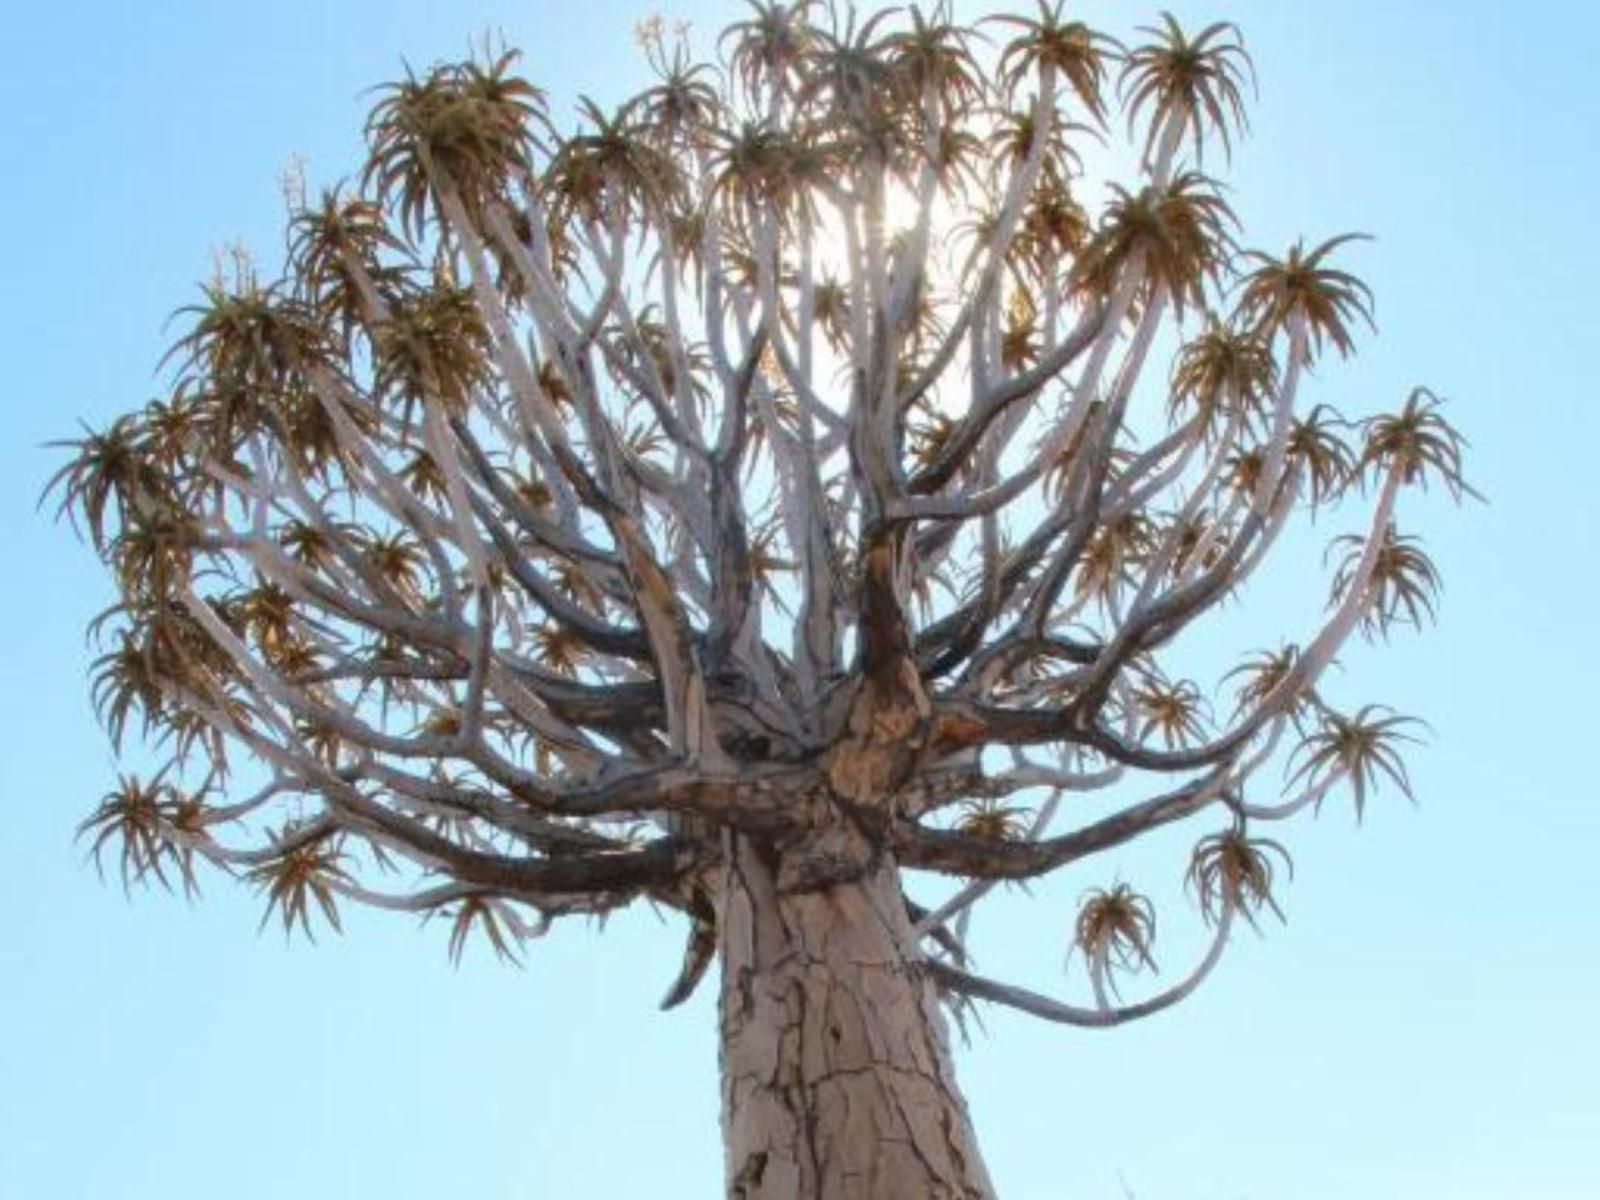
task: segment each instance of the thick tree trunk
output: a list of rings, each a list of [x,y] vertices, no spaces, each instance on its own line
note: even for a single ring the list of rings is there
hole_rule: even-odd
[[[772,860],[742,841],[733,853],[721,908],[721,1035],[722,1115],[729,1198],[743,1200],[988,1200],[994,1196],[953,1071],[944,1024],[933,986],[909,961],[910,928],[894,867],[880,864],[861,879],[805,891],[780,893]]]

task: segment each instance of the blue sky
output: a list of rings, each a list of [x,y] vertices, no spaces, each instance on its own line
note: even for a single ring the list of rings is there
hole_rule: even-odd
[[[992,1013],[958,1063],[996,1181],[1007,1198],[1120,1198],[1122,1177],[1141,1200],[1579,1198],[1600,1195],[1599,820],[1591,764],[1600,427],[1590,374],[1600,93],[1592,66],[1600,9],[1578,2],[1213,0],[1172,5],[1183,20],[1238,19],[1261,72],[1261,98],[1229,179],[1251,239],[1267,246],[1359,228],[1379,236],[1351,259],[1377,291],[1380,332],[1350,365],[1320,370],[1315,395],[1361,412],[1396,402],[1419,381],[1451,397],[1490,507],[1412,509],[1447,579],[1440,626],[1381,655],[1352,654],[1347,699],[1382,700],[1431,720],[1433,741],[1412,757],[1420,808],[1382,793],[1361,830],[1339,806],[1289,831],[1297,860],[1285,927],[1241,938],[1203,992],[1177,1011],[1113,1033],[1066,1031]],[[39,446],[154,395],[165,320],[209,270],[209,248],[238,238],[269,255],[280,242],[279,168],[298,152],[318,182],[355,165],[365,88],[412,62],[459,54],[484,28],[501,28],[561,105],[581,91],[619,99],[640,76],[628,33],[647,4],[394,0],[329,3],[101,5],[62,1],[4,6],[0,210],[0,340],[6,360],[0,494],[9,569],[0,580],[0,624],[9,634],[0,704],[0,851],[0,1198],[176,1200],[204,1197],[707,1197],[721,1186],[711,991],[671,1015],[654,1011],[681,949],[676,932],[643,909],[596,931],[573,927],[534,947],[522,972],[476,956],[451,969],[442,928],[360,913],[314,947],[260,932],[256,897],[213,878],[201,904],[99,884],[71,834],[115,771],[86,699],[84,624],[109,598],[91,554],[33,509],[54,459]],[[1069,912],[1036,906],[997,952],[1058,964]],[[1100,1],[1082,9],[1118,34],[1155,13],[1154,4]],[[696,0],[663,9],[709,32],[737,8]]]

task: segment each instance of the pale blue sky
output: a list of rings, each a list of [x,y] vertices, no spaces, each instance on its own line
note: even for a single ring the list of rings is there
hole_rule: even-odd
[[[1006,1198],[1120,1198],[1119,1171],[1142,1200],[1492,1200],[1600,1196],[1599,812],[1591,765],[1600,422],[1590,384],[1600,88],[1593,71],[1600,7],[1556,0],[1213,0],[1172,5],[1185,20],[1231,17],[1241,22],[1261,74],[1261,101],[1230,180],[1251,238],[1267,245],[1360,228],[1379,235],[1356,264],[1378,292],[1380,332],[1349,367],[1321,371],[1316,394],[1361,412],[1396,401],[1417,381],[1451,396],[1491,508],[1416,508],[1448,585],[1440,626],[1385,655],[1353,654],[1346,698],[1382,700],[1429,717],[1437,736],[1412,759],[1421,808],[1383,793],[1360,831],[1341,807],[1287,832],[1297,854],[1286,928],[1241,938],[1210,984],[1182,1009],[1113,1033],[1068,1031],[994,1013],[958,1064],[996,1180]],[[212,1197],[712,1197],[721,1186],[711,990],[671,1015],[654,1011],[681,945],[647,910],[618,919],[599,937],[574,927],[533,948],[521,973],[474,955],[452,971],[440,928],[352,913],[345,935],[311,947],[257,931],[256,897],[212,878],[202,904],[99,885],[71,832],[114,775],[85,694],[83,625],[109,598],[91,554],[32,510],[53,461],[39,444],[149,398],[167,316],[208,270],[208,247],[237,238],[269,252],[279,244],[278,170],[292,152],[306,155],[314,182],[354,165],[366,88],[411,61],[454,55],[488,25],[527,50],[529,72],[565,104],[580,90],[617,99],[639,78],[628,31],[649,4],[512,0],[113,4],[55,0],[2,12],[0,341],[7,363],[0,484],[8,570],[0,583],[0,626],[9,633],[0,703],[0,1196],[7,1200],[208,1200]],[[1041,905],[999,953],[1055,970],[1070,914]],[[1083,10],[1122,34],[1155,4],[1102,0]],[[713,29],[737,10],[721,0],[687,0],[664,11]]]

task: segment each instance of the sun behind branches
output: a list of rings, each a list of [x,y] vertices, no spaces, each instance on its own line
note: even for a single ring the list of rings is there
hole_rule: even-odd
[[[125,774],[83,825],[83,837],[124,879],[191,887],[208,864],[255,885],[286,932],[340,925],[347,904],[443,918],[452,959],[474,938],[508,960],[559,919],[602,916],[642,899],[683,915],[689,935],[668,1003],[682,1003],[719,959],[730,1189],[744,1195],[905,1195],[991,1195],[953,1077],[938,1006],[983,1001],[1094,1029],[1148,1016],[1184,999],[1216,968],[1239,918],[1280,912],[1288,850],[1260,832],[1348,788],[1359,818],[1380,784],[1408,794],[1409,720],[1371,703],[1342,707],[1327,670],[1361,630],[1377,642],[1432,618],[1442,576],[1404,518],[1413,492],[1436,482],[1463,499],[1463,442],[1426,388],[1389,414],[1351,419],[1302,395],[1304,377],[1356,352],[1375,311],[1351,234],[1254,249],[1218,171],[1237,148],[1254,71],[1232,24],[1187,31],[1168,15],[1127,46],[1048,5],[964,27],[945,8],[900,11],[757,0],[702,62],[660,23],[641,30],[653,82],[620,105],[587,98],[562,115],[504,50],[411,72],[381,89],[366,124],[367,157],[345,184],[294,188],[282,279],[238,260],[183,309],[165,397],[73,440],[48,492],[104,561],[116,600],[96,622],[91,694],[114,744],[144,740],[158,769]],[[1184,877],[1210,948],[1159,992],[1123,1001],[1124,979],[1156,966],[1154,902],[1121,878],[1045,924],[1090,963],[1085,1001],[1056,1000],[981,974],[972,915],[999,885],[1078,869],[1169,825],[1192,834]],[[1242,593],[1296,519],[1360,503],[1290,638],[1270,627],[1217,687],[1183,669],[1217,607]],[[1086,172],[1095,142],[1125,138],[1135,167],[1101,187]]]

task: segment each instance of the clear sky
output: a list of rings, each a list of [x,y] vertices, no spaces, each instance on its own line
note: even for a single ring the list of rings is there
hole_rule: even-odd
[[[1320,370],[1315,396],[1368,412],[1423,381],[1451,397],[1490,508],[1413,507],[1447,580],[1440,626],[1381,655],[1354,654],[1344,695],[1426,715],[1436,734],[1412,759],[1420,808],[1380,793],[1361,830],[1339,805],[1286,832],[1297,854],[1286,927],[1241,937],[1210,983],[1182,1008],[1123,1031],[1069,1031],[994,1012],[958,1063],[996,1181],[1007,1200],[1057,1197],[1156,1200],[1482,1200],[1600,1197],[1600,812],[1587,748],[1595,744],[1600,416],[1592,382],[1599,87],[1600,8],[1583,0],[1210,0],[1172,4],[1183,20],[1239,20],[1262,76],[1252,130],[1229,178],[1251,238],[1268,246],[1360,228],[1380,238],[1351,258],[1378,293],[1379,330],[1351,365]],[[71,835],[115,771],[86,699],[84,624],[109,598],[91,553],[33,510],[54,458],[39,445],[150,398],[169,312],[192,297],[212,246],[239,238],[270,256],[280,243],[279,168],[298,152],[315,184],[354,167],[366,86],[464,48],[487,27],[502,29],[562,106],[582,91],[617,100],[640,78],[629,29],[650,6],[615,0],[372,0],[127,4],[57,0],[1,6],[0,344],[6,360],[0,464],[0,625],[7,633],[0,698],[0,1196],[7,1200],[264,1200],[268,1197],[712,1197],[721,1186],[712,990],[665,1016],[654,1008],[681,952],[677,931],[642,909],[598,933],[573,927],[530,949],[526,970],[502,969],[480,951],[452,970],[442,927],[352,912],[345,937],[286,945],[249,892],[209,878],[201,904],[99,884]],[[1071,911],[1039,905],[1000,951],[1057,970]],[[1154,14],[1156,0],[1100,0],[1083,11],[1118,34]],[[684,0],[664,13],[694,21],[702,38],[738,10],[726,0]]]

